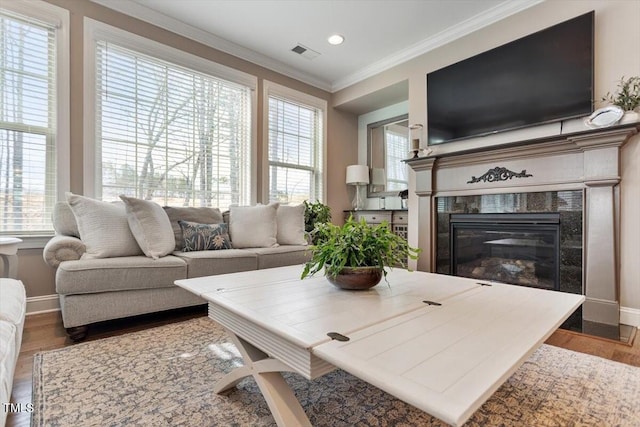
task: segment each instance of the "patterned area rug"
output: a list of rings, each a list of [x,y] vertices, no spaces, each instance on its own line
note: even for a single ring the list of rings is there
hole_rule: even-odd
[[[242,361],[236,349],[228,340],[223,330],[212,321],[204,317],[179,323],[38,354],[34,360],[34,401],[33,426],[268,426],[276,425],[253,379],[245,379],[227,396],[213,394],[212,384]],[[550,346],[544,344],[473,416],[466,425],[473,426],[640,426],[640,368]],[[336,371],[310,382],[295,374],[286,374],[287,379],[314,426],[444,426],[441,421],[340,370]]]

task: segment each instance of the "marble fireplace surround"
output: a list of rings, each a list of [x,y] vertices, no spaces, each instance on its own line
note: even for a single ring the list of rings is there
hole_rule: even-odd
[[[640,130],[640,123],[529,140],[478,150],[408,160],[407,164],[413,169],[414,175],[409,184],[409,192],[418,196],[409,202],[409,241],[424,250],[416,268],[426,271],[435,271],[436,243],[436,197],[555,191],[580,190],[584,192],[583,233],[583,292],[586,297],[582,314],[584,320],[606,327],[618,328],[620,315],[619,292],[619,269],[620,161],[620,148]],[[495,175],[496,168],[504,168],[502,175]]]

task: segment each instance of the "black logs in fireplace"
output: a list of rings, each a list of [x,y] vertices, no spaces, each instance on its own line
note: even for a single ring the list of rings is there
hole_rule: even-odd
[[[450,214],[450,274],[482,280],[489,280],[545,289],[560,290],[560,213],[497,213],[495,214]]]

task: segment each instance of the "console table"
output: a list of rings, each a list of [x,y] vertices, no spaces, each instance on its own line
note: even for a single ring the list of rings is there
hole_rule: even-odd
[[[408,232],[408,212],[406,209],[402,210],[384,210],[345,210],[344,213],[345,220],[349,218],[350,215],[353,216],[354,220],[359,221],[364,218],[367,224],[376,225],[386,221],[394,233],[406,239]]]

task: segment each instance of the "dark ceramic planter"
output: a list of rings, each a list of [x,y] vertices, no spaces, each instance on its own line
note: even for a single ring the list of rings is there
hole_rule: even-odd
[[[344,267],[340,274],[334,276],[326,276],[329,282],[342,289],[349,290],[364,290],[369,289],[377,285],[380,281],[382,279],[383,273],[382,269],[378,267]]]

